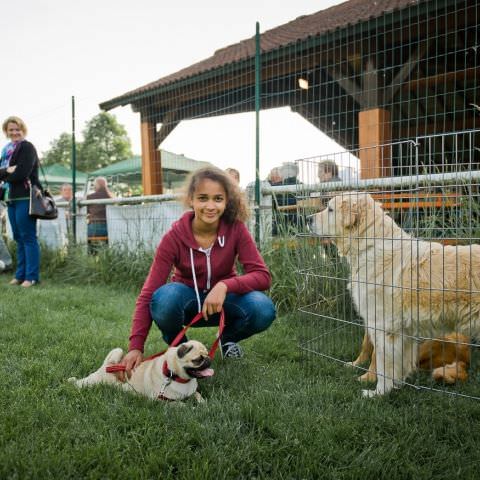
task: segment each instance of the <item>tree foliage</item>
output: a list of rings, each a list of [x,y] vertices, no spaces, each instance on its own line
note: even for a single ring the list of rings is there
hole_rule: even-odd
[[[86,123],[83,133],[84,142],[77,142],[76,147],[76,165],[78,170],[88,173],[116,162],[130,158],[132,155],[130,139],[123,125],[119,124],[114,116],[106,112],[101,112]],[[71,154],[72,148],[71,135],[64,132],[56,139],[51,142],[49,151],[44,152],[42,162],[45,166],[58,163],[71,168]]]
[[[53,140],[50,144],[50,149],[46,152],[43,153],[42,164],[46,166],[48,165],[59,164],[70,168],[71,164],[72,142],[71,134],[64,132],[57,139]],[[78,153],[78,144],[77,146],[77,155]]]
[[[104,167],[118,161],[125,160],[132,156],[131,145],[130,140],[123,125],[119,124],[114,116],[106,112],[102,112],[87,122],[86,126],[83,132],[84,139],[81,150],[81,170],[88,172]]]

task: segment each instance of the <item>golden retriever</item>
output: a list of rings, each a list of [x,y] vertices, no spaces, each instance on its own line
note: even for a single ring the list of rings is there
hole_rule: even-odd
[[[348,286],[357,309],[366,324],[367,332],[375,348],[376,369],[378,377],[376,390],[364,390],[364,396],[382,395],[389,392],[397,383],[401,383],[418,364],[417,338],[439,338],[447,332],[459,332],[470,338],[478,334],[480,329],[480,245],[458,246],[444,246],[439,243],[417,240],[401,229],[371,196],[365,193],[352,192],[331,198],[325,210],[313,216],[311,228],[316,235],[332,238],[340,255],[346,257],[351,270],[351,280]]]

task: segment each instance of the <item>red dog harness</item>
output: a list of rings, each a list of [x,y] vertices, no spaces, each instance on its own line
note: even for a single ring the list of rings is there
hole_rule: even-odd
[[[225,325],[225,316],[223,308],[220,314],[219,326],[216,338],[209,351],[209,357],[213,359],[219,344]],[[176,347],[188,329],[203,318],[202,312],[199,312],[192,320],[189,324],[184,327],[171,343],[169,347]],[[163,374],[172,380],[181,383],[187,383],[192,379],[184,379],[173,374],[168,368],[166,360],[163,365]],[[106,373],[124,372],[126,369],[125,365],[119,364],[114,364],[106,366]],[[143,360],[143,362],[152,360],[164,354],[166,350],[150,356]]]

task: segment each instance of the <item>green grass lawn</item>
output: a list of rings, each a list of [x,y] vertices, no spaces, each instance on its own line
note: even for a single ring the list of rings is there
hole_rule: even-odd
[[[86,478],[97,479],[165,479],[169,478],[192,479],[378,479],[425,479],[478,478],[480,467],[480,402],[405,388],[381,399],[361,399],[361,387],[355,379],[357,373],[316,357],[306,357],[298,347],[298,337],[305,325],[297,314],[279,317],[269,331],[244,342],[246,357],[240,361],[214,361],[215,377],[201,381],[200,390],[208,403],[197,406],[193,399],[179,405],[166,402],[154,402],[103,386],[79,391],[65,380],[71,376],[84,376],[98,367],[109,350],[116,346],[126,347],[136,293],[100,285],[90,286],[62,284],[49,280],[30,290],[7,286],[8,277],[0,277],[1,394],[0,479]],[[147,355],[164,348],[158,331],[152,329],[147,346]],[[208,344],[213,340],[215,330],[194,330],[193,336]]]

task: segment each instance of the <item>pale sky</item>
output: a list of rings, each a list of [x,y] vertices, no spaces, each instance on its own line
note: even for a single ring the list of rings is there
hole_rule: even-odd
[[[3,2],[0,18],[0,28],[4,50],[0,99],[1,120],[12,114],[24,118],[29,130],[28,139],[34,143],[40,153],[47,150],[51,142],[63,132],[71,132],[71,96],[76,97],[76,129],[79,140],[86,121],[99,112],[98,104],[163,77],[211,56],[216,50],[253,36],[255,32],[255,22],[259,20],[261,33],[303,15],[310,14],[341,2],[336,0],[245,0],[236,3],[223,0],[186,0],[175,2],[156,0],[83,0],[76,2],[61,0],[24,0],[20,2]],[[254,179],[255,155],[255,117],[253,113],[182,122],[162,144],[161,148],[199,160],[209,161],[221,168],[234,167],[240,169],[243,186]],[[300,116],[287,109],[260,112],[260,171],[263,179],[273,167],[285,161],[339,152],[341,148]],[[139,116],[128,106],[109,111],[127,128],[135,155],[140,153]]]

